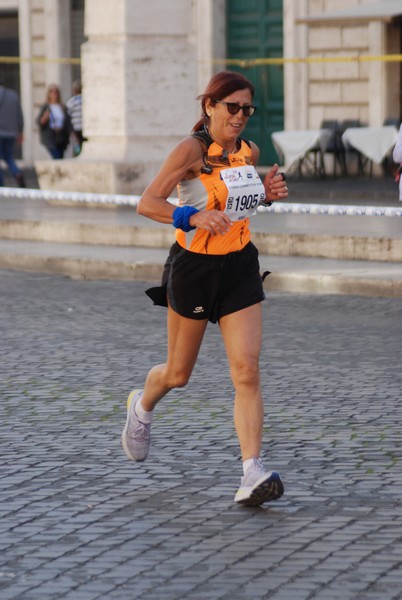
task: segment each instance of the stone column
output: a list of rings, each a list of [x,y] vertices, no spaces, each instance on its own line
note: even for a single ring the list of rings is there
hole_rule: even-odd
[[[48,162],[46,166],[36,164],[42,187],[92,192],[140,194],[160,167],[167,154],[177,142],[190,132],[198,116],[197,89],[197,48],[193,3],[186,0],[165,1],[155,0],[86,0],[85,19],[85,32],[88,38],[82,49],[83,112],[84,134],[90,140],[85,143],[82,154],[76,159]]]
[[[23,159],[25,164],[32,164],[33,156],[32,152],[34,140],[34,116],[33,81],[33,73],[32,62],[29,60],[23,60],[20,65],[21,103],[24,119]],[[29,0],[21,0],[19,4],[19,12],[18,10],[19,24],[20,55],[25,58],[29,59],[32,57],[31,38],[31,28]]]
[[[226,58],[226,19],[225,0],[193,0],[196,36],[197,54],[198,88],[198,93],[202,93],[211,77],[216,72],[227,68],[225,63],[220,60]],[[217,60],[216,65],[213,60]]]
[[[45,55],[48,60],[45,64],[45,76],[47,85],[54,83],[59,84],[63,101],[65,101],[71,96],[71,81],[70,68],[58,62],[53,62],[52,59],[69,57],[70,47],[70,3],[63,0],[44,0],[43,6]]]
[[[379,61],[374,61],[369,63],[368,71],[369,102],[368,110],[369,114],[369,125],[374,126],[381,126],[384,120],[388,115],[386,114],[387,106],[388,85],[393,83],[387,81],[387,63]],[[387,54],[385,24],[380,22],[371,21],[368,28],[370,44],[369,49],[369,54],[376,56]]]
[[[284,68],[284,111],[285,129],[307,129],[309,125],[308,86],[309,69],[307,65],[302,63],[285,63]],[[308,14],[308,0],[298,0],[297,3],[292,0],[284,0],[283,6],[284,26],[284,57],[289,58],[306,56],[309,54],[308,43],[308,26],[304,25],[296,25],[296,19],[307,16]]]

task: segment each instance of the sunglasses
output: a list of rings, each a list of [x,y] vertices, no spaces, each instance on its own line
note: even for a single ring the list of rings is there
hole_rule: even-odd
[[[216,99],[212,102],[219,103],[225,105],[228,111],[232,115],[236,115],[242,109],[244,117],[249,117],[253,115],[256,109],[256,107],[252,105],[245,105],[241,106],[239,103],[231,102],[227,102],[223,100],[218,100]]]

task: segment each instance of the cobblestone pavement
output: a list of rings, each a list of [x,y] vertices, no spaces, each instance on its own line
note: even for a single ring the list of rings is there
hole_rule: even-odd
[[[188,387],[171,393],[157,408],[150,458],[144,464],[127,461],[120,446],[120,435],[125,419],[125,399],[130,388],[140,385],[150,365],[165,359],[165,310],[153,307],[144,294],[147,284],[141,282],[75,281],[60,276],[2,271],[0,313],[0,394],[0,599],[146,600],[251,600],[399,600],[402,596],[402,546],[401,409],[402,303],[400,299],[345,296],[312,296],[273,294],[264,304],[265,328],[262,376],[266,399],[265,457],[269,465],[281,471],[287,491],[279,501],[255,510],[233,505],[233,498],[242,471],[232,421],[232,391],[218,327],[210,326],[192,379]]]

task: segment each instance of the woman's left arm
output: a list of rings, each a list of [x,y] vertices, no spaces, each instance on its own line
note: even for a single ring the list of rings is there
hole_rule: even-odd
[[[285,200],[288,196],[288,189],[285,175],[279,172],[279,167],[276,162],[266,175],[263,182],[265,188],[266,200],[269,202],[280,200]],[[251,143],[253,164],[257,165],[260,153],[258,146],[252,142]]]
[[[270,201],[285,200],[288,196],[288,191],[287,182],[284,174],[279,171],[279,166],[275,163],[274,165],[267,174],[264,179],[264,184],[266,195],[267,200]]]

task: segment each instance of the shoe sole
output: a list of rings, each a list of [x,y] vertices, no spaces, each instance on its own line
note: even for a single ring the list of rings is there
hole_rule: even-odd
[[[129,418],[129,411],[134,397],[144,391],[141,389],[135,389],[128,396],[126,405],[127,407],[127,414],[126,423],[123,429],[121,437],[121,441],[123,449],[126,455],[129,459],[135,461],[144,460],[146,459],[139,459],[132,456],[126,443],[126,434],[128,426]]]
[[[269,474],[268,478],[256,483],[247,497],[234,501],[238,504],[245,506],[259,506],[263,503],[279,499],[284,494],[284,487],[278,472],[273,472]]]

